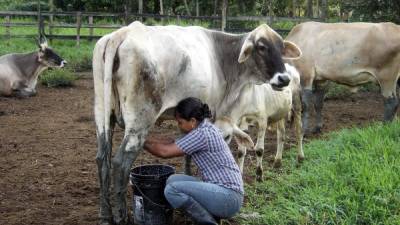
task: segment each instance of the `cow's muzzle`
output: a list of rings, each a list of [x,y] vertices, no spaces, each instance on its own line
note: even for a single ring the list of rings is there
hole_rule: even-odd
[[[281,89],[289,85],[290,81],[290,78],[288,74],[286,73],[278,73],[274,75],[274,76],[270,81],[270,83],[273,89],[279,91],[283,90]]]
[[[59,67],[62,68],[67,64],[67,61],[66,60],[62,60]]]

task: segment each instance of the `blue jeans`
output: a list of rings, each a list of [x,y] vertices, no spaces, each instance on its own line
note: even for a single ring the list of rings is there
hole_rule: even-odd
[[[166,198],[173,208],[180,208],[190,198],[196,201],[200,204],[210,213],[214,216],[220,218],[229,218],[239,212],[243,202],[243,195],[233,190],[215,184],[203,182],[194,177],[181,174],[175,174],[168,178],[164,192]]]

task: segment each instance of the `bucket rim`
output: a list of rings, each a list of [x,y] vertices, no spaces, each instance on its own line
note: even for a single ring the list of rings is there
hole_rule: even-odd
[[[135,167],[130,170],[130,174],[129,175],[131,179],[135,178],[146,179],[151,179],[155,177],[161,177],[168,176],[175,173],[175,167],[172,166],[167,164],[146,164],[144,165],[140,165]],[[138,168],[155,167],[153,166],[158,166],[170,169],[172,170],[163,174],[153,175],[145,175],[136,173],[133,171],[140,169]]]

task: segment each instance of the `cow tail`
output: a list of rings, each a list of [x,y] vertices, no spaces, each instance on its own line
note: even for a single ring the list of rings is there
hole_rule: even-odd
[[[110,128],[113,104],[119,104],[114,102],[113,83],[113,72],[117,69],[114,63],[116,60],[118,48],[123,41],[123,37],[115,33],[110,39],[105,49],[104,70],[104,127],[106,134],[110,132]],[[109,135],[106,135],[107,139],[108,139]],[[106,141],[112,141],[108,140]]]

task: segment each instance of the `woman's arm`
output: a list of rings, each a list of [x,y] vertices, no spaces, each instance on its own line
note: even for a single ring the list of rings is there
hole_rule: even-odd
[[[159,143],[168,144],[173,143],[176,141],[172,138],[168,137],[147,137],[146,140],[146,142],[155,143]]]
[[[174,142],[170,143],[158,142],[154,139],[150,139],[145,141],[144,145],[144,149],[151,153],[152,154],[158,157],[165,158],[170,158],[175,157],[182,156],[185,154],[184,153]]]

